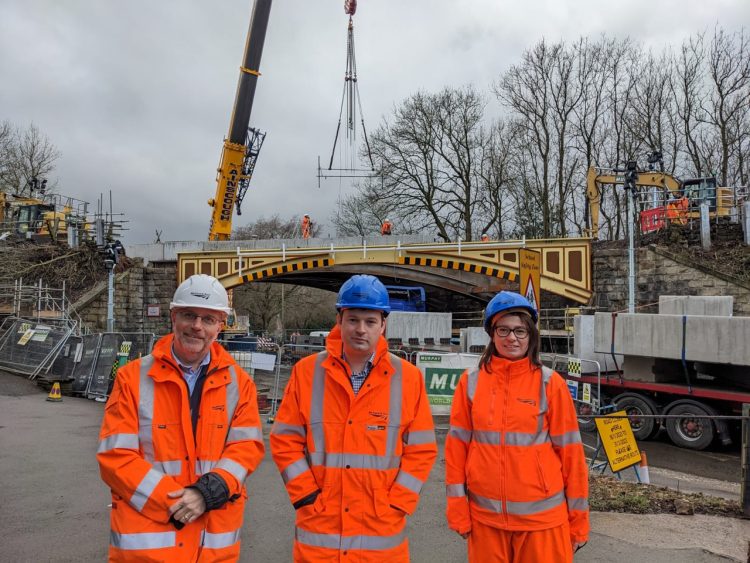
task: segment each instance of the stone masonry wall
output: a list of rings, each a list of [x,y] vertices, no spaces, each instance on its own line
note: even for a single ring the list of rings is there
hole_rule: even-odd
[[[176,264],[158,263],[147,267],[137,266],[130,268],[127,272],[115,275],[115,290],[114,327],[116,332],[150,332],[160,335],[170,332],[169,304],[176,287]],[[91,292],[79,300],[74,306],[85,325],[93,332],[102,332],[106,330],[107,320],[107,282],[94,287]],[[158,308],[158,316],[148,316],[149,306]]]
[[[638,249],[636,260],[635,299],[637,312],[650,313],[658,313],[659,295],[690,295],[723,296],[730,295],[734,297],[734,315],[750,316],[750,288],[744,286],[727,276],[685,263],[665,250],[653,246]],[[593,287],[595,294],[595,305],[605,310],[616,311],[626,311],[628,304],[628,253],[626,248],[595,248],[593,250]]]

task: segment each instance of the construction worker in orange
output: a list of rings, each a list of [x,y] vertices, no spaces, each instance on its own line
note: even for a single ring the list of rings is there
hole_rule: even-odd
[[[392,224],[391,222],[387,217],[383,222],[381,226],[381,235],[386,236],[390,236],[392,233]]]
[[[484,328],[491,338],[476,367],[461,374],[453,399],[449,430],[445,445],[446,467],[447,517],[450,528],[468,540],[468,561],[473,562],[572,562],[574,553],[587,542],[589,533],[588,473],[573,400],[562,377],[541,364],[537,312],[524,296],[503,290],[489,302],[485,312]]]
[[[302,220],[301,225],[301,230],[303,239],[307,239],[311,237],[312,231],[312,222],[309,214],[305,214]]]
[[[688,198],[684,195],[678,199],[671,199],[667,202],[666,211],[667,217],[670,222],[683,225],[687,224],[687,215],[689,204]]]
[[[113,391],[106,404],[97,453],[101,476],[112,493],[109,561],[167,561],[171,562],[238,561],[240,556],[240,536],[247,493],[244,479],[259,466],[265,453],[256,397],[256,388],[251,378],[215,340],[230,311],[227,292],[216,278],[201,274],[192,276],[177,288],[170,306],[173,332],[158,341],[149,355],[129,363],[118,370]]]
[[[489,242],[489,236],[487,233],[483,233],[481,236],[481,241],[484,242]]]
[[[389,353],[384,335],[387,315],[390,311],[388,291],[375,276],[355,275],[342,285],[338,294],[336,324],[326,339],[326,350],[303,359],[295,365],[270,436],[271,450],[296,513],[293,559],[298,562],[338,561],[379,562],[409,562],[406,520],[416,509],[420,493],[437,455],[435,434],[423,377],[415,366]]]

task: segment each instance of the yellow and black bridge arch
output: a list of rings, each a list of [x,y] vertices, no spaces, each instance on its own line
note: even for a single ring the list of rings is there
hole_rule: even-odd
[[[263,281],[301,284],[337,290],[342,280],[354,273],[370,273],[391,279],[428,285],[480,298],[486,298],[500,289],[516,289],[520,272],[519,250],[524,248],[541,253],[541,289],[580,303],[588,303],[591,297],[591,247],[589,238],[566,238],[562,239],[529,239],[512,241],[455,243],[402,243],[353,246],[339,246],[335,245],[311,247],[289,246],[281,242],[279,248],[242,248],[242,242],[233,250],[219,250],[178,253],[178,283],[197,272],[216,276],[227,289],[247,283]]]

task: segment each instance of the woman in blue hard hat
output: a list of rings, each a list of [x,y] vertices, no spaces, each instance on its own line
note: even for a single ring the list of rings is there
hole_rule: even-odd
[[[586,543],[589,534],[588,501],[588,472],[572,399],[563,378],[541,364],[537,311],[524,296],[503,290],[491,300],[485,311],[484,327],[490,338],[477,368],[463,372],[455,392],[445,449],[446,461],[447,518],[450,528],[468,540],[469,561],[527,563],[545,561],[570,562],[576,550]]]

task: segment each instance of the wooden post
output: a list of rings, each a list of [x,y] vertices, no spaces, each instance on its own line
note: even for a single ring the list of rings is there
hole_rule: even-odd
[[[750,518],[750,404],[744,403],[742,410],[742,448],[741,455],[742,471],[741,498],[743,514],[743,518]]]

